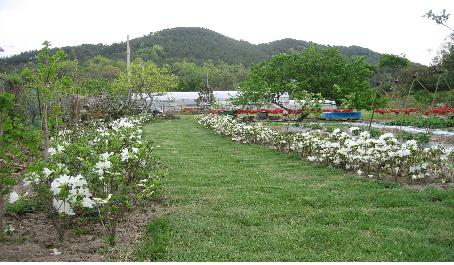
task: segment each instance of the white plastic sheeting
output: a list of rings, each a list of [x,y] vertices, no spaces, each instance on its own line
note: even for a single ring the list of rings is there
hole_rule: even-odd
[[[196,100],[199,96],[199,92],[167,92],[167,93],[153,97],[153,101],[151,105],[151,109],[158,109],[162,111],[169,110],[173,110],[177,111],[187,107],[192,108],[198,107],[197,106]],[[233,107],[231,99],[239,94],[239,91],[213,91],[214,96],[218,105],[224,108],[229,108]],[[290,100],[287,93],[281,96],[281,102],[288,108],[295,109],[301,107],[294,100]],[[323,107],[325,109],[331,109],[336,108],[335,101],[325,100]],[[142,94],[143,97],[149,97],[145,94]],[[150,99],[147,99],[148,102]]]

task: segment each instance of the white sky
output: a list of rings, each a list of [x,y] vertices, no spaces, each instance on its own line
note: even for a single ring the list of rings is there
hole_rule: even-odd
[[[108,44],[125,40],[127,33],[132,38],[138,37],[167,28],[186,26],[201,27],[207,28],[233,38],[245,40],[255,44],[286,38],[291,38],[333,45],[358,45],[382,53],[405,54],[410,60],[428,65],[450,30],[421,16],[430,9],[439,12],[444,8],[452,15],[448,23],[454,27],[454,0],[415,0],[411,1],[395,0],[330,0],[299,1],[295,0],[254,1],[250,0],[220,0],[216,1],[190,0],[165,0],[155,1],[125,0],[121,1],[107,0],[0,0],[0,45],[5,51],[1,56],[9,55],[40,48],[43,41],[48,40],[56,47],[76,45],[87,43],[101,43]]]

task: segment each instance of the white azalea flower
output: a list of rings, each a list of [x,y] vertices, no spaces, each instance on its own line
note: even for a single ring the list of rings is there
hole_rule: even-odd
[[[130,154],[127,148],[124,148],[121,152],[121,161],[126,161],[130,158]]]
[[[19,200],[19,196],[17,192],[14,191],[10,193],[9,196],[9,200],[8,200],[10,204],[17,202],[15,201]]]
[[[100,155],[100,159],[103,160],[108,160],[111,155],[113,155],[112,151],[111,153],[106,152],[101,154]]]
[[[43,169],[43,173],[46,177],[51,176],[49,175],[53,173],[53,171],[47,168],[45,168]]]
[[[51,253],[49,254],[56,256],[62,254],[57,248],[53,248]]]
[[[95,203],[100,204],[105,204],[109,202],[112,196],[112,194],[109,194],[107,198],[104,199],[96,197],[97,198],[93,198],[93,201],[95,201]]]
[[[101,169],[102,170],[111,168],[112,163],[111,162],[107,160],[108,161],[99,161],[96,165],[95,167],[98,169]]]
[[[69,215],[75,215],[75,214],[69,202],[61,200],[55,199],[54,197],[53,201],[53,205],[55,209],[56,209],[58,213]]]
[[[57,144],[56,150],[57,152],[61,152],[65,150],[64,146],[58,145]]]
[[[51,158],[55,153],[56,155],[57,151],[54,147],[50,147],[49,149],[48,147],[48,153]]]
[[[93,207],[95,204],[95,202],[89,198],[88,197],[84,197],[82,200],[82,206],[86,208],[93,208]]]
[[[313,156],[308,156],[307,159],[311,162],[318,160],[317,159],[317,157]]]

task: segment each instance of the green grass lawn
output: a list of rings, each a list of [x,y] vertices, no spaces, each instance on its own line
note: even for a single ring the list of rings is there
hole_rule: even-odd
[[[335,169],[310,164],[293,155],[286,154],[263,146],[237,144],[198,125],[193,117],[184,117],[180,120],[157,121],[145,127],[145,137],[161,145],[157,152],[168,167],[168,175],[163,182],[161,194],[166,200],[169,210],[167,215],[150,223],[144,241],[135,253],[136,260],[187,261],[441,261],[454,261],[454,191],[439,191],[432,189],[420,191],[392,184],[362,179]]]

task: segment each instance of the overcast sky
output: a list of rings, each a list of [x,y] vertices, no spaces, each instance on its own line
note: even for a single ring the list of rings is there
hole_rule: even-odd
[[[415,0],[411,1],[393,0],[358,1],[350,0],[321,0],[305,1],[277,0],[273,1],[231,0],[206,1],[198,0],[168,0],[152,1],[126,0],[122,1],[104,0],[0,0],[0,45],[5,51],[0,56],[9,55],[40,48],[43,41],[48,40],[57,47],[90,43],[94,44],[101,43],[108,44],[125,40],[127,33],[132,38],[138,37],[167,28],[187,26],[207,28],[233,38],[245,40],[255,44],[286,38],[292,38],[324,44],[339,45],[356,45],[369,48],[382,53],[405,54],[410,60],[428,65],[450,30],[421,16],[430,9],[438,12],[445,8],[450,13],[454,13],[454,0]],[[454,14],[448,23],[454,27]]]

